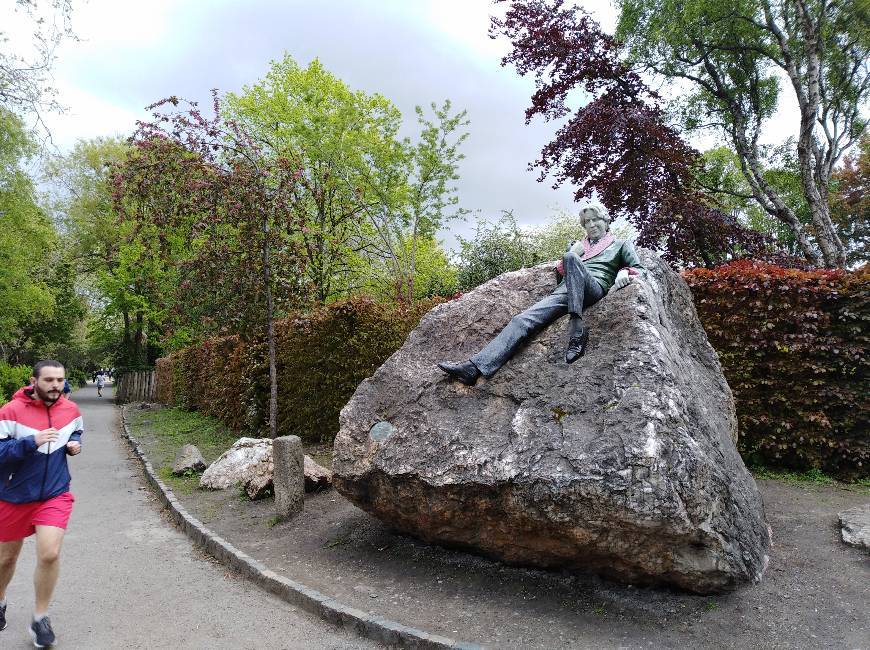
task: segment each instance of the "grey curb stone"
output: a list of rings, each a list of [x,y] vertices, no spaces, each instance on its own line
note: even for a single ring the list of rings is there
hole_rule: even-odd
[[[482,645],[461,642],[447,637],[433,634],[351,607],[302,584],[277,574],[216,535],[186,511],[171,491],[157,475],[135,438],[130,433],[127,422],[126,406],[121,406],[122,432],[132,450],[143,466],[147,480],[155,490],[159,499],[168,510],[179,528],[195,543],[217,559],[246,577],[259,586],[289,603],[316,615],[328,622],[352,631],[362,636],[384,644],[422,650],[484,650]]]

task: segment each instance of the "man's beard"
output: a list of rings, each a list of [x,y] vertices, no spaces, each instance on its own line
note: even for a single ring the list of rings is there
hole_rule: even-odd
[[[39,399],[44,402],[53,403],[57,401],[62,394],[60,390],[57,390],[55,395],[53,392],[46,392],[41,389],[37,386],[34,386],[34,391]]]

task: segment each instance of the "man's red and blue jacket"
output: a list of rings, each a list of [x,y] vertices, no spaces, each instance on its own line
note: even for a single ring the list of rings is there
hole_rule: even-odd
[[[32,388],[26,387],[17,391],[10,402],[0,407],[0,500],[13,503],[26,503],[50,499],[69,490],[70,476],[67,464],[67,441],[80,441],[83,430],[83,421],[77,405],[65,397],[60,397],[52,406],[47,406],[40,400],[34,397]],[[58,440],[37,447],[34,436],[40,431],[52,427],[58,431]]]

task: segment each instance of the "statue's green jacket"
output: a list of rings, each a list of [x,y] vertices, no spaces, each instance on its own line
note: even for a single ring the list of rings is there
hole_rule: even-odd
[[[613,285],[617,274],[620,270],[625,269],[632,275],[645,275],[645,270],[639,259],[634,247],[629,241],[617,239],[609,246],[598,254],[583,261],[590,273],[607,293]],[[570,250],[583,257],[583,248],[581,240],[570,245]],[[567,288],[563,277],[554,292],[566,292]]]

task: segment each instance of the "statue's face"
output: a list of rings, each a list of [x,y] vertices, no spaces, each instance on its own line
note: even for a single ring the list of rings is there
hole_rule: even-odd
[[[581,220],[584,227],[586,229],[588,238],[592,240],[596,240],[601,238],[606,233],[608,224],[607,220],[598,215],[597,211],[591,210],[583,210],[581,213]]]

